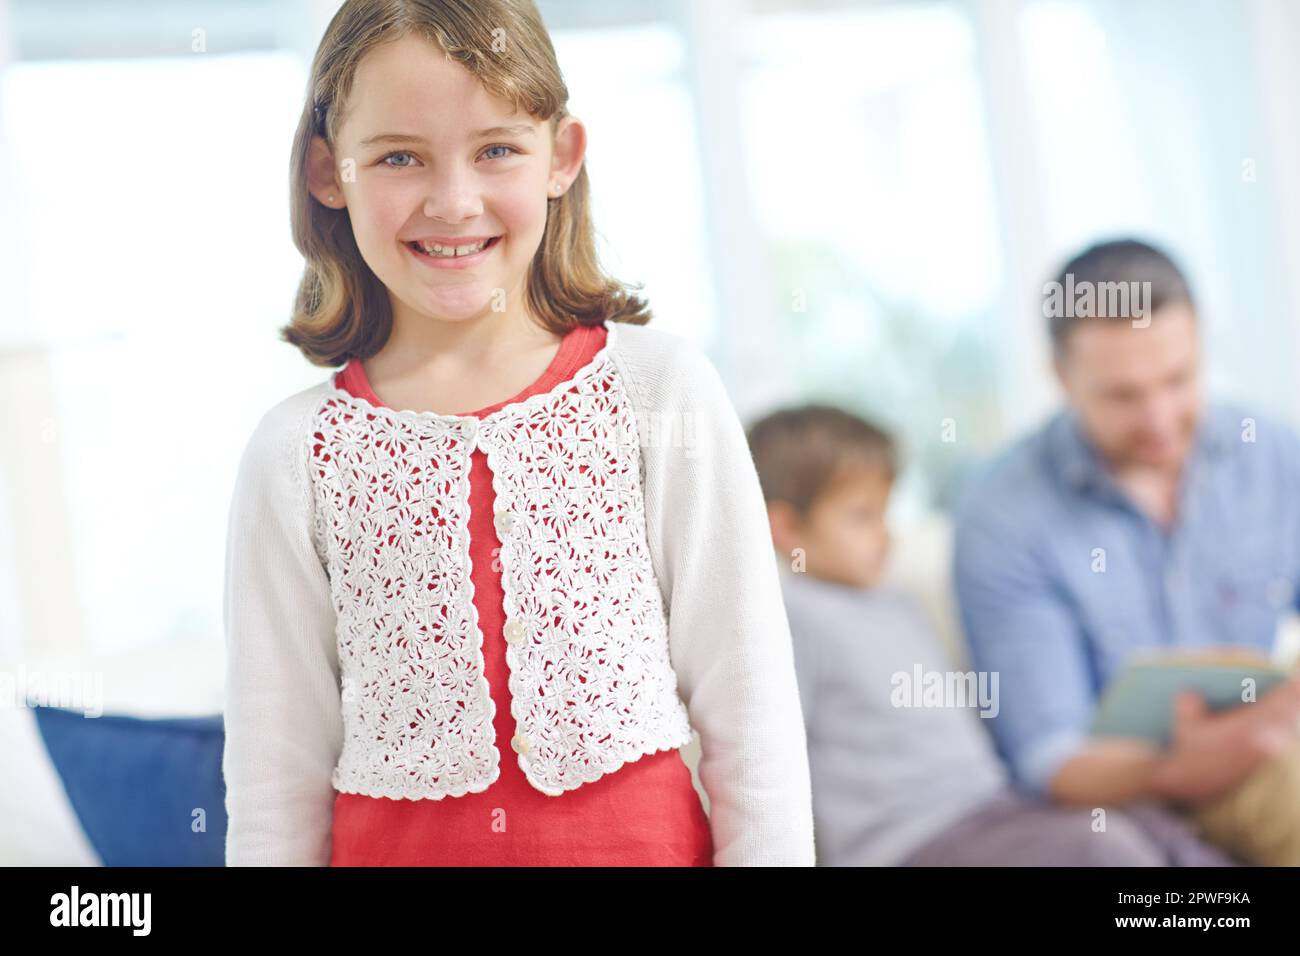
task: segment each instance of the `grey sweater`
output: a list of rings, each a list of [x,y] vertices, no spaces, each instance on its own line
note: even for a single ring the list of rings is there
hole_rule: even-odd
[[[916,684],[917,671],[948,681],[955,672],[931,628],[911,598],[896,589],[859,589],[792,572],[781,564],[781,581],[795,649],[796,672],[805,720],[812,785],[817,866],[897,865],[924,843],[1009,787],[1007,774],[983,725],[978,699],[959,707],[951,694],[945,706],[937,706],[933,691],[927,705]]]

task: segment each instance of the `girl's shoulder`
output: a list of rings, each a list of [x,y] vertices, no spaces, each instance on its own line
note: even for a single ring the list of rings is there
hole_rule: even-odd
[[[334,384],[336,372],[331,372],[328,377],[279,399],[264,412],[257,425],[257,431],[273,434],[293,433],[305,426],[324,408],[328,400],[339,393]]]
[[[246,442],[243,454],[245,461],[282,462],[295,459],[297,449],[305,448],[315,429],[314,422],[330,398],[338,393],[334,387],[334,372],[328,377],[278,400],[263,412],[256,422]]]
[[[332,393],[332,377],[278,400],[259,417],[247,439],[238,461],[230,517],[231,534],[238,528],[241,536],[255,536],[270,527],[281,527],[293,517],[311,521],[310,452],[318,414]]]
[[[653,362],[667,366],[683,362],[691,352],[699,352],[698,346],[684,335],[648,325],[638,325],[622,322],[608,322],[607,327],[608,332],[607,345],[610,351],[626,359],[647,364]]]
[[[682,334],[644,325],[610,322],[607,349],[637,397],[659,408],[670,397],[682,399],[692,395],[696,398],[716,391],[721,384],[716,367],[699,345]]]

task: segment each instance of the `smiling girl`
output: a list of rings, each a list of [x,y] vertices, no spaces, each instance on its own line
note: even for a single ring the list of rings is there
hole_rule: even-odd
[[[256,427],[241,460],[229,518],[225,595],[228,668],[225,759],[229,864],[386,865],[812,865],[813,847],[808,765],[790,641],[760,488],[739,420],[713,365],[687,338],[648,328],[648,307],[599,268],[590,218],[584,125],[566,112],[567,91],[541,18],[528,0],[348,0],[330,23],[316,55],[292,161],[292,232],[306,263],[293,318],[281,334],[315,365],[341,369],[268,410]],[[679,750],[699,732],[707,816]]]

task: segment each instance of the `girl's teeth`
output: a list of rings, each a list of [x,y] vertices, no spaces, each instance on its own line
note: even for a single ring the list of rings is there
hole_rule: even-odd
[[[486,240],[479,244],[454,247],[445,247],[438,245],[419,244],[419,248],[427,254],[446,258],[457,257],[475,253],[482,250],[491,240]]]

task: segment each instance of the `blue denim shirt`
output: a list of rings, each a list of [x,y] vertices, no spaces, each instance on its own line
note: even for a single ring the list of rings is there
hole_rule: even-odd
[[[1070,409],[1059,412],[1035,432],[1019,440],[965,487],[955,513],[954,581],[973,668],[999,672],[1000,711],[988,726],[1019,787],[1043,793],[1056,770],[1084,743],[1100,690],[1135,651],[1152,648],[1239,645],[1271,652],[1280,617],[1295,605],[1300,582],[1300,438],[1282,423],[1222,404],[1207,407],[1184,472],[1175,527],[1166,531],[1150,519],[1111,479]]]

